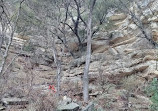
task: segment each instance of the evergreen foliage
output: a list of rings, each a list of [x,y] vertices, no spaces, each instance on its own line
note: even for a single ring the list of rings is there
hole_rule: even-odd
[[[153,103],[150,107],[152,111],[158,111],[158,79],[156,78],[153,79],[153,80],[146,89],[147,95],[151,97],[152,98],[150,98]]]

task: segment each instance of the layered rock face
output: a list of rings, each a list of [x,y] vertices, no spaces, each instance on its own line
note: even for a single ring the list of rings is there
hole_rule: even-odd
[[[90,70],[90,76],[92,72],[93,73],[97,74],[99,68],[100,69],[104,70],[104,73],[112,74],[115,76],[128,76],[132,74],[138,73],[143,77],[147,76],[149,74],[155,70],[156,70],[156,66],[157,52],[154,46],[146,39],[142,33],[140,28],[134,23],[132,22],[131,17],[130,15],[121,13],[122,14],[115,14],[110,17],[110,20],[115,22],[115,26],[117,27],[117,30],[113,30],[109,32],[111,34],[111,38],[106,32],[101,34],[103,35],[96,37],[95,37],[92,42],[92,52]],[[153,15],[150,13],[146,13],[146,11],[149,8],[154,7],[157,2],[158,1],[154,1],[150,6],[150,7],[146,6],[145,3],[143,6],[147,8],[143,11],[144,15],[141,15],[140,18],[145,18],[147,17],[146,21],[151,23],[149,24],[143,24],[146,25],[145,31],[146,30],[150,29],[150,34],[152,34],[148,37],[157,43],[158,33],[157,31],[158,29],[157,15]],[[73,69],[64,71],[63,73],[65,78],[68,76],[72,77],[74,76],[81,75],[80,71],[81,72],[83,72],[84,65],[85,61],[85,56],[82,56],[81,58],[73,60],[69,63],[70,68],[73,67]],[[157,9],[153,9],[152,11],[157,11]],[[140,14],[139,11],[138,14]]]
[[[107,82],[108,81],[119,84],[121,79],[130,77],[135,75],[139,78],[134,81],[141,81],[144,85],[148,80],[152,80],[154,77],[158,77],[157,64],[157,50],[150,41],[146,39],[142,33],[140,28],[132,21],[131,15],[126,14],[122,13],[112,15],[109,19],[114,22],[114,25],[118,28],[109,32],[104,32],[96,37],[92,39],[92,51],[90,67],[89,72],[89,79],[90,85],[89,87],[92,95],[94,94],[98,95],[99,88],[99,79]],[[157,12],[157,5],[158,0],[147,3],[150,5],[143,5],[145,10],[142,11],[143,15],[138,11],[137,14],[141,20],[141,21],[145,27],[144,28],[149,35],[150,39],[157,43],[158,39],[158,24],[156,11]],[[65,67],[65,70],[63,71],[63,75],[62,79],[63,83],[68,83],[69,81],[72,86],[76,84],[80,86],[77,87],[82,87],[82,80],[84,68],[85,60],[85,55],[80,58],[76,59],[69,62],[69,67]],[[144,104],[149,105],[150,101],[149,102],[149,98],[147,103],[140,103],[139,102],[140,106]],[[149,8],[152,8],[152,11],[156,14],[152,14],[149,12]],[[138,10],[136,6],[133,6],[132,10]],[[146,109],[138,106],[142,111]],[[139,96],[141,99],[145,99],[145,97]],[[132,97],[130,98],[131,101],[134,102]],[[110,37],[108,36],[110,32]],[[132,103],[135,104],[137,103]]]
[[[132,21],[131,15],[123,13],[118,13],[109,17],[110,21],[114,22],[115,29],[108,32],[100,32],[93,38],[92,43],[92,50],[91,61],[89,71],[89,78],[90,86],[89,84],[90,96],[91,98],[96,97],[106,92],[106,100],[111,100],[109,99],[117,100],[113,103],[116,107],[111,111],[116,111],[121,110],[125,103],[128,101],[128,106],[134,108],[131,110],[138,110],[149,111],[148,107],[151,103],[149,99],[136,93],[133,98],[128,90],[126,88],[124,92],[124,88],[127,86],[122,86],[122,80],[130,82],[127,78],[134,75],[135,78],[131,80],[138,81],[134,83],[135,88],[142,89],[138,86],[144,84],[148,81],[152,80],[154,77],[158,77],[158,68],[157,64],[158,55],[158,51],[151,42],[146,39],[142,33],[140,28]],[[42,93],[48,94],[50,92],[47,88],[48,84],[55,84],[56,68],[55,64],[53,64],[53,56],[50,50],[48,55],[44,55],[46,52],[44,48],[38,47],[35,51],[36,55],[32,57],[30,61],[24,57],[19,57],[15,62],[15,66],[12,71],[16,80],[16,77],[21,78],[22,81],[31,81],[31,77],[29,78],[27,73],[31,73],[34,77],[32,82],[34,89],[42,90]],[[69,94],[67,90],[71,89],[78,90],[77,95],[75,91],[73,94],[77,97],[81,95],[83,73],[85,64],[86,55],[82,55],[80,58],[74,59],[69,56],[61,56],[62,64],[62,75],[61,82],[62,90],[64,90],[66,95],[69,96]],[[148,0],[141,6],[145,8],[141,13],[138,11],[138,7],[132,4],[131,10],[135,12],[135,10],[137,15],[145,26],[144,28],[149,35],[149,38],[153,40],[154,42],[158,42],[158,15],[157,17],[158,9],[158,0],[148,2]],[[78,51],[76,43],[69,43],[68,45],[72,51]],[[132,85],[129,83],[129,91],[133,84]],[[68,51],[64,49],[64,53],[68,53]],[[128,98],[123,98],[124,95],[128,96]],[[21,41],[27,40],[17,39]],[[58,49],[60,49],[60,43],[59,45]],[[31,65],[36,63],[38,65]],[[28,78],[28,80],[24,79]]]

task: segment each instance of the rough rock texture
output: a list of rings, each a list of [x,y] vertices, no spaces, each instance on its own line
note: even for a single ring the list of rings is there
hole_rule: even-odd
[[[153,48],[152,44],[147,40],[144,38],[139,38],[139,36],[143,36],[143,35],[139,29],[134,23],[130,21],[132,19],[127,15],[122,13],[120,14],[115,14],[108,18],[112,21],[114,21],[119,24],[119,26],[117,30],[111,32],[111,37],[109,40],[109,45],[107,40],[101,39],[102,42],[98,42],[99,39],[94,39],[92,43],[96,43],[94,48],[94,44],[92,44],[92,48],[93,52],[91,58],[90,72],[89,73],[91,78],[91,75],[99,74],[99,69],[103,70],[103,73],[106,74],[106,73],[111,74],[115,76],[119,76],[123,77],[128,76],[134,74],[138,74],[143,77],[145,77],[149,74],[155,72],[156,68],[156,50],[150,48]],[[63,72],[65,76],[63,77],[76,77],[83,74],[83,72],[85,61],[85,56],[82,57],[71,61],[69,67],[71,68],[73,67],[69,73],[69,71],[65,71]],[[157,16],[153,16],[147,19],[152,23],[148,25],[152,26],[151,27],[153,39],[155,41],[157,41],[158,34],[156,30],[157,30]],[[157,6],[153,3],[157,2],[155,1],[153,2],[150,7]],[[144,11],[144,12],[147,17],[151,14]],[[97,54],[98,59],[94,59],[95,54]],[[106,33],[101,36],[107,36],[107,33]],[[145,8],[146,5],[141,6]],[[156,11],[156,8],[152,9]],[[124,22],[120,22],[121,19]],[[98,37],[101,38],[105,38],[103,37]]]
[[[62,105],[58,106],[58,107],[57,111],[78,111],[79,109],[79,105],[75,103],[70,103],[66,105]]]
[[[146,82],[146,80],[151,80],[155,77],[158,77],[157,64],[157,50],[153,48],[153,46],[147,39],[143,38],[144,36],[141,32],[139,28],[132,21],[131,23],[131,19],[129,15],[121,14],[117,14],[110,17],[110,21],[115,21],[115,25],[118,27],[117,30],[111,31],[111,36],[108,40],[104,38],[108,38],[110,36],[105,32],[103,32],[101,37],[99,34],[99,38],[95,37],[93,40],[92,47],[92,53],[90,66],[89,71],[89,79],[90,85],[89,90],[93,91],[89,94],[91,95],[96,94],[94,93],[98,91],[98,84],[100,84],[97,79],[102,78],[102,81],[105,81],[104,84],[106,83],[108,77],[110,78],[113,83],[119,83],[120,79],[116,80],[112,80],[112,79],[117,78],[125,78],[134,75],[138,76],[142,83]],[[75,84],[76,80],[80,88],[81,86],[82,88],[82,80],[84,68],[85,60],[85,56],[81,56],[83,57],[76,59],[70,61],[72,62],[68,62],[70,66],[66,68],[63,72],[63,76],[62,80],[65,84],[66,81],[70,83],[71,84]],[[151,103],[151,102],[148,97],[136,95],[136,97],[128,97],[128,108],[131,107],[130,109],[135,110],[140,109],[138,110],[149,111],[148,107]],[[154,14],[153,17],[148,18],[146,21],[151,23],[147,25],[151,26],[151,32],[152,38],[156,43],[157,41],[158,35],[157,28],[158,30],[157,21],[157,16],[156,18]],[[123,100],[119,100],[118,108],[121,110],[123,110],[125,106],[125,100],[123,103]],[[110,99],[118,96],[113,96],[117,93],[114,93],[110,95],[112,96],[108,96]],[[150,13],[145,12],[147,17],[148,17]],[[114,109],[113,111],[117,111],[118,109]],[[95,96],[99,94],[97,92],[97,94]],[[144,24],[143,20],[142,21]]]
[[[119,14],[117,14],[110,17],[109,19],[112,21],[124,20],[124,19],[128,16],[123,13]]]
[[[122,89],[120,90],[113,90],[113,92],[108,94],[104,94],[97,99],[96,101],[100,100],[99,104],[97,105],[102,104],[104,105],[102,106],[104,106],[106,110],[118,111],[119,109],[120,111],[129,110],[134,111],[140,109],[138,110],[145,111],[149,111],[149,108],[148,110],[150,103],[151,105],[151,101],[147,98],[143,96],[137,95],[132,95],[134,94],[129,95],[127,91]]]
[[[2,98],[2,100],[1,100],[4,104],[9,105],[25,105],[29,103],[27,99],[21,98]]]
[[[158,55],[157,49],[153,48],[153,45],[146,39],[144,37],[137,25],[131,20],[131,16],[122,13],[120,14],[115,14],[108,18],[112,21],[115,22],[116,30],[109,31],[108,33],[103,31],[92,40],[92,50],[91,61],[89,69],[89,82],[90,98],[98,97],[100,106],[106,104],[106,109],[111,111],[126,110],[130,110],[134,111],[136,110],[149,111],[148,106],[152,103],[147,97],[137,94],[132,96],[128,91],[124,90],[125,86],[121,86],[121,81],[131,76],[136,75],[143,84],[155,77],[158,77],[157,55]],[[49,94],[50,90],[48,90],[48,84],[55,84],[56,70],[56,66],[53,62],[53,56],[51,48],[46,55],[44,47],[48,44],[44,43],[39,45],[41,39],[35,37],[32,41],[36,47],[34,55],[29,58],[22,56],[17,57],[13,66],[11,70],[13,75],[9,76],[9,80],[15,80],[20,81],[20,83],[24,82],[32,81],[31,85],[33,88],[41,91],[41,93]],[[82,97],[82,81],[85,62],[86,56],[83,54],[80,58],[74,59],[69,56],[61,56],[62,64],[61,62],[62,68],[61,88],[65,91],[64,94],[69,95],[73,95],[68,93],[70,89],[77,98],[78,96]],[[145,8],[146,6],[145,4],[141,7],[145,7],[143,11],[144,15],[141,15],[140,18],[145,26],[151,28],[149,32],[152,36],[150,36],[153,41],[158,42],[158,19],[157,14],[152,15],[150,10]],[[154,13],[158,13],[158,4],[157,0],[150,4],[150,8]],[[76,42],[72,41],[68,45],[72,51],[77,52],[78,50]],[[57,40],[56,42],[58,46],[57,49],[60,55],[61,51],[61,47]],[[22,45],[24,40],[23,40],[19,38],[15,40]],[[136,91],[140,89],[139,85],[138,87],[134,87]],[[68,54],[68,50],[64,49],[63,52]],[[136,80],[132,80],[132,82],[138,81]],[[15,83],[13,84],[18,85],[19,83]],[[135,8],[130,10],[135,10],[136,6]],[[128,83],[131,85],[133,83]],[[101,95],[99,98],[98,95]],[[75,107],[78,108],[78,105]],[[102,95],[103,93],[106,95]]]

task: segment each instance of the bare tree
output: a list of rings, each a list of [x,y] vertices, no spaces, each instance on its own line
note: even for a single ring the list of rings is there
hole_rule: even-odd
[[[56,77],[56,79],[57,83],[56,81],[57,85],[57,97],[59,97],[60,93],[60,88],[61,74],[61,70],[62,72],[61,67],[61,57],[59,57],[63,55],[58,56],[58,55],[55,42],[55,36],[51,34],[49,25],[48,23],[47,30],[47,36],[48,44],[49,46],[47,47],[51,47],[53,51],[53,55],[55,64],[57,68]]]
[[[17,24],[21,9],[21,6],[24,1],[25,0],[21,0],[19,6],[19,10],[18,8],[17,14],[13,15],[16,18],[14,22],[13,22],[10,12],[8,11],[8,7],[5,5],[7,5],[6,2],[5,2],[2,0],[0,2],[1,11],[0,14],[0,20],[1,24],[0,35],[1,39],[0,37],[0,56],[2,60],[1,59],[0,68],[0,74],[2,75],[4,69],[5,63],[6,65],[6,60],[8,56],[8,54],[12,41],[14,34],[16,30]],[[2,48],[3,46],[3,50]]]
[[[80,5],[83,3],[82,0],[80,1],[81,0],[77,1],[79,0],[74,0],[72,1],[68,1],[64,2],[64,7],[66,11],[65,13],[66,13],[65,15],[66,17],[64,21],[65,22],[60,22],[63,23],[65,25],[67,25],[75,35],[77,37],[79,50],[82,50],[83,46],[82,45],[82,39],[83,37],[81,36],[84,36],[79,33],[80,29],[80,27],[79,27],[81,23],[82,22],[86,28],[87,25],[83,18],[82,19],[82,15],[80,14],[84,13],[85,9],[83,12],[80,11],[82,6],[84,5]],[[72,26],[65,21],[69,18],[71,18],[72,22],[73,22],[73,26]],[[74,15],[75,10],[76,12]],[[73,11],[73,12],[71,11],[72,9]]]
[[[87,14],[88,15],[87,9],[85,4],[86,4],[90,1],[78,0],[69,0],[65,2],[64,1],[65,14],[65,18],[66,18],[64,22],[62,20],[61,24],[62,23],[70,28],[73,34],[77,37],[78,43],[78,47],[80,52],[84,51],[84,45],[85,41],[87,38],[86,31],[87,25],[88,25],[86,21],[88,20],[88,18]],[[92,36],[90,37],[92,37],[99,31],[99,27],[104,23],[106,22],[105,20],[107,12],[107,11],[109,7],[106,7],[104,11],[103,8],[99,8],[96,12],[95,15],[96,17],[95,26],[91,26],[93,27]],[[73,24],[69,24],[67,21],[67,19],[71,19],[72,23]],[[105,4],[99,4],[98,2],[98,5],[103,5],[101,6],[105,5],[106,6],[105,2],[102,2]],[[101,13],[102,14],[97,14],[97,13]],[[98,23],[99,21],[99,25]],[[99,11],[101,12],[98,12]]]
[[[89,78],[88,80],[89,76],[88,78],[89,68],[91,56],[91,44],[92,30],[92,14],[96,1],[97,0],[92,0],[94,1],[90,2],[90,6],[88,19],[87,32],[87,47],[86,62],[84,71],[83,84],[83,98],[85,102],[88,102],[89,98]]]
[[[29,0],[26,3],[26,7],[28,7],[30,9],[33,16],[34,17],[30,18],[30,17],[29,13],[28,16],[24,16],[25,19],[29,19],[35,18],[32,20],[26,20],[31,22],[29,22],[23,21],[27,23],[25,24],[32,24],[30,25],[32,26],[28,25],[28,27],[33,27],[34,29],[38,29],[33,31],[34,32],[37,34],[42,35],[45,33],[45,28],[42,28],[46,26],[47,22],[45,22],[45,18],[49,18],[49,21],[52,23],[49,23],[51,27],[50,32],[52,34],[59,39],[68,52],[73,57],[74,57],[74,53],[70,49],[68,46],[66,36],[65,22],[67,21],[67,15],[62,14],[67,10],[63,10],[63,5],[66,1],[59,0],[57,1],[48,0],[44,1],[38,1],[36,2]],[[36,24],[32,23],[32,21],[39,21],[39,25],[38,23]],[[41,7],[40,9],[38,8]],[[28,31],[27,29],[26,31]],[[57,24],[59,25],[56,25]]]
[[[59,1],[54,1],[49,0],[45,1],[37,2],[37,4],[32,2],[33,1],[28,1],[27,4],[27,6],[31,8],[34,12],[34,16],[40,20],[42,24],[41,25],[42,28],[39,28],[38,30],[43,37],[46,39],[46,44],[47,44],[45,48],[48,49],[52,49],[53,56],[55,65],[56,65],[57,71],[56,71],[57,95],[59,98],[60,92],[60,85],[61,71],[62,73],[61,66],[61,55],[58,54],[58,50],[55,48],[57,47],[55,41],[55,40],[59,39],[64,45],[64,47],[68,48],[66,43],[64,39],[65,37],[65,32],[63,32],[60,21],[61,21],[61,11],[60,6],[61,8],[61,2]],[[42,7],[40,11],[38,8],[33,6],[38,4],[38,5]],[[69,51],[72,56],[73,56],[73,53],[70,51]],[[40,32],[45,32],[43,33]],[[64,37],[61,37],[62,36]]]

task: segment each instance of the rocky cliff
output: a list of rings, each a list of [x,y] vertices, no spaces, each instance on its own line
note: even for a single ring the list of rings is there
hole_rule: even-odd
[[[120,12],[112,14],[109,18],[109,21],[114,23],[114,28],[108,31],[103,30],[99,32],[95,36],[92,41],[92,51],[90,67],[89,72],[89,78],[90,86],[89,86],[91,101],[93,98],[96,103],[96,106],[101,107],[110,111],[115,111],[128,109],[132,111],[139,110],[145,111],[149,111],[149,106],[151,102],[148,97],[146,97],[144,93],[144,89],[149,81],[151,81],[154,77],[158,77],[157,64],[158,54],[157,50],[150,41],[146,39],[138,26],[134,23],[130,14]],[[41,46],[40,48],[37,41],[35,43],[33,38],[35,46],[34,53],[27,53],[19,55],[15,60],[14,65],[12,65],[12,68],[9,68],[10,74],[5,76],[10,80],[14,79],[15,81],[8,81],[9,86],[16,85],[22,86],[27,89],[27,84],[30,84],[33,89],[39,91],[40,89],[40,93],[50,94],[49,88],[47,88],[49,84],[55,84],[56,68],[55,64],[53,62],[53,56],[50,49],[46,55],[46,50]],[[81,55],[79,58],[75,59],[69,56],[66,51],[65,51],[61,58],[62,62],[62,78],[61,80],[62,94],[69,96],[73,98],[77,101],[81,100],[82,96],[82,81],[85,62],[85,54]],[[154,42],[158,42],[158,1],[157,0],[149,2],[143,4],[144,11],[139,11],[138,7],[133,4],[131,7],[131,10],[135,10],[141,21],[144,25],[144,28]],[[13,46],[20,44],[20,45],[24,44],[28,38],[26,39],[19,37],[14,37]],[[69,43],[69,47],[71,47],[73,51],[76,51],[76,43]],[[8,61],[11,61],[11,56],[15,55],[15,53],[11,52]],[[60,54],[60,49],[61,47],[57,40],[58,48],[57,48]],[[26,89],[25,92],[20,92],[20,94],[15,96],[23,95],[21,93],[28,93]],[[36,38],[36,41],[41,39]],[[14,90],[18,90],[17,88]]]

